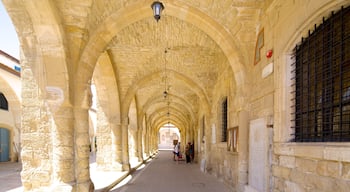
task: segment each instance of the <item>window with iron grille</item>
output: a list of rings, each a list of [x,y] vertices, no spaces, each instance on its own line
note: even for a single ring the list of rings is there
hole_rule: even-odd
[[[0,92],[0,109],[7,110],[8,110],[8,103],[6,98],[3,93]]]
[[[221,126],[222,130],[221,139],[222,142],[226,142],[227,140],[227,96],[222,103],[221,110],[222,108],[222,114],[221,112],[222,118]]]
[[[328,19],[324,18],[321,25],[315,27],[313,31],[309,33],[307,38],[302,38],[301,43],[296,46],[294,50],[293,78],[294,86],[295,105],[293,107],[294,123],[294,142],[341,142],[350,141],[350,18],[350,7],[344,8],[336,13],[332,13]]]

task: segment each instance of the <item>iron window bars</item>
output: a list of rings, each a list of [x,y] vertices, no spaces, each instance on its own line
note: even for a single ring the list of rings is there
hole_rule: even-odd
[[[327,19],[323,18],[323,23],[315,27],[313,32],[309,32],[307,38],[303,38],[300,44],[296,45],[293,56],[295,62],[292,66],[292,74],[294,102],[292,108],[294,135],[294,142],[341,142],[350,141],[350,7],[342,8],[336,13],[332,12],[331,16]]]
[[[221,131],[222,129],[221,140],[222,142],[226,142],[227,140],[227,124],[228,126],[227,122],[228,118],[227,112],[228,108],[227,103],[227,97],[223,100],[221,108],[222,110],[222,121],[221,125],[222,127]]]

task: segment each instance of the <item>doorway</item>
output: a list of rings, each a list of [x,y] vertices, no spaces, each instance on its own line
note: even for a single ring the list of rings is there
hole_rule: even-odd
[[[4,128],[0,128],[0,162],[4,162],[9,161],[9,130]]]

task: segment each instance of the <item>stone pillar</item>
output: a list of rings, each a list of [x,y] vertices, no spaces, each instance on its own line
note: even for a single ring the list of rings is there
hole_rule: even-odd
[[[152,140],[153,142],[153,140],[152,136],[153,138],[152,132],[153,131],[149,130],[148,137],[148,154],[149,156],[152,155],[153,145]]]
[[[122,171],[121,162],[121,139],[122,141],[121,132],[121,126],[116,118],[110,117],[106,114],[104,109],[98,104],[97,119],[97,147],[96,158],[97,166],[99,170],[112,171],[110,170],[117,171]]]
[[[142,140],[143,139],[142,134],[142,127],[138,127],[137,136],[137,153],[139,160],[139,162],[143,162],[144,161],[143,157]]]
[[[112,152],[111,154],[112,148],[112,140],[111,135],[113,135],[111,132],[111,128],[109,124],[107,115],[97,98],[97,109],[96,113],[97,117],[96,128],[96,140],[97,144],[96,159],[97,169],[100,170],[108,170],[109,167],[112,160]]]
[[[64,96],[65,92],[59,87],[54,87],[46,86],[43,90],[39,87],[44,87],[43,82],[34,78],[32,71],[28,66],[26,60],[22,60],[22,120],[21,139],[22,149],[21,153],[22,165],[22,169],[21,176],[23,187],[25,191],[73,191],[75,182],[74,157],[74,137],[73,114],[73,109]]]
[[[152,131],[151,134],[151,151],[150,153],[151,155],[154,154],[155,150],[155,146],[159,145],[158,144],[157,140],[158,138],[158,133],[157,135],[156,131]]]
[[[121,171],[123,170],[122,165],[122,134],[121,125],[119,124],[111,123],[112,137],[112,170],[117,171]]]
[[[130,169],[129,155],[129,151],[128,146],[129,148],[128,137],[128,117],[123,117],[122,120],[121,128],[122,134],[122,167],[124,171],[129,171]]]
[[[22,165],[21,178],[24,191],[31,191],[40,190],[44,191],[46,187],[50,187],[53,179],[51,175],[58,175],[53,173],[52,152],[53,145],[51,140],[52,132],[51,133],[52,124],[48,120],[52,119],[47,107],[42,100],[43,96],[38,84],[41,83],[33,78],[33,72],[29,66],[28,62],[25,60],[21,60],[22,68],[21,76],[22,86],[22,110],[21,142],[22,148],[21,153]]]
[[[137,133],[137,129],[136,127],[128,126],[128,140],[129,158],[129,162],[135,163],[139,159],[138,156],[137,147],[138,149],[138,144],[137,138],[138,140]]]
[[[91,105],[91,101],[92,97],[90,88],[90,84],[86,84],[85,91],[83,97],[80,101],[81,103],[76,104],[74,109],[75,125],[74,123],[75,145],[75,152],[74,150],[75,158],[75,171],[76,187],[76,191],[81,192],[94,191],[94,186],[90,178],[89,161],[90,149],[89,144],[90,146],[89,133],[89,115],[88,111]]]
[[[153,137],[153,147],[152,154],[156,153],[158,148],[158,132],[154,132]]]
[[[53,136],[52,137],[53,146],[52,150],[53,154],[52,163],[53,161],[53,167],[52,165],[54,175],[55,185],[53,188],[53,191],[71,191],[75,180],[74,173],[74,133],[73,108],[70,106],[66,106],[64,107],[60,107],[54,116],[55,125],[52,131]]]
[[[144,149],[145,150],[144,153],[145,154],[148,156],[149,156],[149,129],[146,127],[144,131],[144,136],[143,134],[144,140],[144,146],[145,144]]]
[[[191,142],[191,132],[189,127],[185,130],[186,134],[185,132],[185,138],[182,144],[183,144],[185,147],[188,142]]]

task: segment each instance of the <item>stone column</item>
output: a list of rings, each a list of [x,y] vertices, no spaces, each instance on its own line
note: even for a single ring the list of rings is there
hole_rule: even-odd
[[[144,138],[144,146],[145,144],[144,149],[145,151],[144,152],[148,157],[149,155],[149,132],[147,126],[144,131],[145,131],[144,136],[143,134]]]
[[[86,84],[85,91],[82,100],[75,106],[74,111],[75,122],[74,126],[75,142],[75,169],[76,187],[76,191],[83,192],[92,191],[94,190],[94,186],[90,178],[89,161],[90,150],[89,143],[90,145],[89,134],[89,115],[88,111],[91,105],[91,101],[92,97],[90,88],[90,84]]]
[[[121,126],[120,124],[112,123],[111,122],[112,138],[112,167],[111,167],[113,171],[121,171],[123,170],[122,165],[122,133]]]
[[[137,153],[139,160],[139,162],[143,162],[144,161],[143,157],[142,142],[143,137],[142,136],[142,127],[139,126],[138,128],[137,135]]]
[[[129,161],[133,163],[137,161],[138,161],[138,154],[137,150],[138,146],[137,142],[138,144],[137,138],[138,140],[137,133],[137,127],[128,126],[128,141],[129,157]]]
[[[185,131],[185,138],[182,144],[186,146],[187,143],[190,142],[191,142],[191,136],[190,132],[191,132],[189,127],[187,127],[187,129]]]
[[[129,146],[128,139],[128,117],[122,116],[122,122],[121,126],[122,136],[122,167],[124,171],[128,171],[130,170],[129,153],[128,144]]]
[[[25,191],[73,191],[75,181],[74,172],[74,144],[73,109],[69,102],[64,99],[66,93],[59,87],[47,86],[41,89],[40,87],[44,87],[43,82],[34,78],[32,71],[28,66],[26,60],[22,60],[22,120],[21,139],[22,149],[21,153],[22,165],[22,169],[21,176],[23,187]]]
[[[74,131],[73,110],[72,106],[66,106],[64,107],[60,107],[54,116],[55,125],[52,131],[53,137],[52,135],[53,149],[52,147],[53,156],[52,160],[53,166],[52,165],[54,175],[55,185],[53,188],[53,191],[71,191],[75,180],[74,173]]]
[[[152,154],[153,154],[157,151],[158,147],[158,132],[154,132],[153,137],[153,147]]]
[[[96,159],[97,169],[100,170],[108,170],[111,164],[112,160],[112,146],[113,134],[111,130],[111,128],[109,124],[108,117],[103,107],[100,102],[99,103],[97,98],[97,109],[96,113],[97,117],[96,128],[96,138],[97,144]]]
[[[151,130],[149,130],[147,134],[148,144],[148,150],[147,153],[149,157],[152,153],[152,137]]]
[[[21,153],[22,165],[21,178],[24,191],[31,191],[40,190],[44,191],[46,187],[50,187],[53,179],[51,176],[58,174],[53,173],[52,152],[53,145],[51,139],[52,133],[51,129],[52,125],[48,120],[53,119],[43,101],[44,96],[43,96],[39,86],[40,81],[38,81],[34,78],[32,69],[30,68],[27,60],[23,59],[21,62],[22,66],[21,78],[22,84],[21,90],[22,88],[21,98],[22,96],[21,141],[22,149]]]

